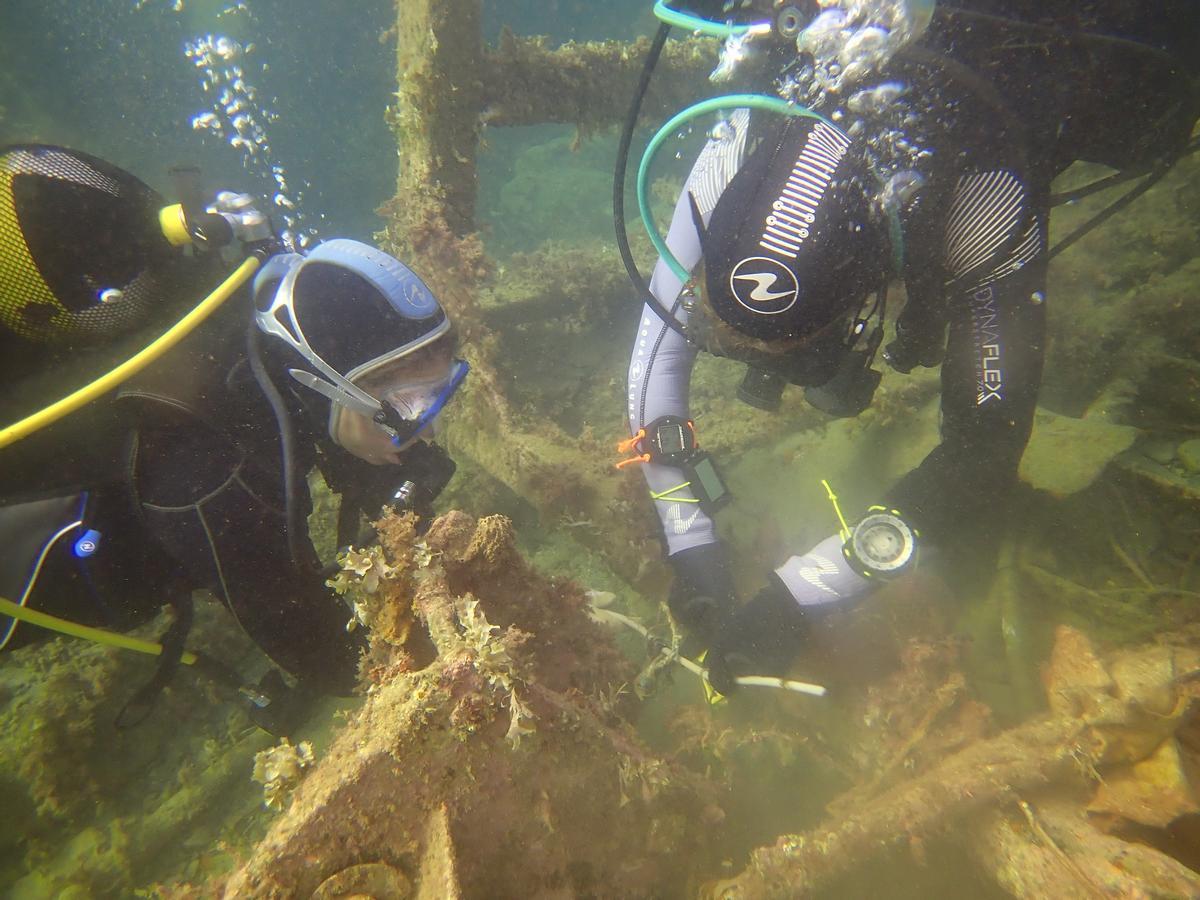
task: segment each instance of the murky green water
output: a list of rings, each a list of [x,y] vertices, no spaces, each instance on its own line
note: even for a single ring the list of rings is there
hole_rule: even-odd
[[[1110,656],[1140,646],[1173,647],[1182,661],[1199,645],[1200,323],[1194,311],[1200,267],[1200,157],[1186,157],[1139,200],[1050,265],[1044,373],[1034,433],[1006,514],[986,502],[965,511],[957,538],[924,554],[921,567],[815,627],[790,674],[829,687],[823,699],[750,689],[711,708],[696,677],[672,666],[620,713],[654,754],[720,786],[722,817],[706,824],[677,897],[745,871],[754,851],[790,834],[828,835],[897,803],[884,840],[828,851],[837,875],[817,882],[825,897],[1040,897],[1067,884],[1076,896],[1196,896],[1171,885],[1199,885],[1200,739],[1190,707],[1194,672],[1181,669],[1123,681]],[[396,100],[396,22],[406,2],[130,0],[7,0],[0,9],[0,143],[61,143],[112,161],[171,198],[170,166],[196,163],[210,186],[251,192],[302,245],[338,236],[373,241],[397,185],[397,145],[384,113]],[[436,508],[512,518],[521,552],[543,574],[611,595],[611,608],[649,625],[657,643],[624,630],[613,637],[638,672],[672,639],[664,605],[669,581],[641,476],[609,469],[626,428],[626,377],[639,311],[611,236],[615,126],[580,135],[568,124],[481,129],[476,184],[483,263],[467,293],[466,354],[478,368],[467,390],[497,389],[516,421],[484,417],[485,402],[451,404],[441,438],[460,468]],[[172,679],[143,725],[117,728],[121,708],[154,671],[144,656],[57,636],[0,655],[0,894],[16,898],[214,895],[279,818],[251,777],[256,754],[277,742],[250,721],[245,703],[185,670]],[[834,485],[847,512],[874,504],[939,441],[938,370],[885,371],[872,406],[856,418],[829,419],[789,387],[777,414],[759,412],[735,399],[742,365],[703,355],[689,393],[701,445],[718,459],[735,500],[717,519],[741,598],[753,597],[769,571],[838,529],[821,479]],[[549,34],[548,42],[637,39],[658,25],[643,0],[487,0],[479,23],[483,36]],[[0,405],[5,423],[44,405],[141,345],[143,335],[45,360],[12,351],[0,367],[15,388]],[[1088,723],[1053,752],[1079,762],[1033,778],[1036,760],[986,753],[975,772],[946,767],[954,755],[1037,721]],[[188,644],[257,679],[270,664],[221,605],[203,593]],[[651,203],[663,227],[704,134],[672,139],[654,171]],[[312,742],[319,765],[362,699],[320,699],[293,739]],[[932,771],[966,793],[992,782],[981,770],[1026,778],[973,804],[903,793]],[[335,544],[336,502],[319,483],[309,528],[327,562]],[[1112,199],[1110,192],[1056,209],[1049,231],[1060,238]],[[603,877],[531,886],[527,896],[610,896]],[[1122,706],[1108,718],[1060,699],[1083,685]],[[1077,164],[1054,183],[1063,191],[1110,170]],[[653,260],[629,198],[628,218],[643,271]],[[1173,700],[1161,711],[1129,685],[1152,681]],[[942,818],[913,814],[922,804],[954,808]],[[167,626],[162,616],[136,632],[152,640]],[[0,449],[0,466],[17,464],[13,449]],[[650,132],[638,130],[632,169]]]

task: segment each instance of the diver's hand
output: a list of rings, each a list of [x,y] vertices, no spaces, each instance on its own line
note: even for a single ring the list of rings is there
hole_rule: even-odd
[[[740,675],[764,675],[782,677],[797,654],[808,631],[808,623],[803,607],[797,603],[779,578],[771,573],[768,584],[751,600],[729,616],[712,642],[705,659],[710,684],[720,693],[728,695],[736,688],[735,678]]]
[[[290,687],[277,670],[272,668],[266,672],[254,689],[244,691],[247,701],[247,709],[254,724],[276,737],[291,737],[312,712],[315,695],[304,690],[300,687]]]
[[[942,329],[929,329],[927,333],[920,333],[905,327],[903,321],[898,321],[896,327],[896,338],[885,346],[882,352],[884,360],[895,370],[903,374],[909,374],[914,367],[935,367],[941,364],[944,354],[944,337]]]
[[[254,199],[250,194],[223,191],[218,193],[213,204],[207,208],[206,213],[220,216],[229,226],[235,239],[244,244],[252,244],[272,240],[274,236],[269,217],[254,206]]]
[[[718,542],[685,549],[671,556],[670,561],[675,573],[668,599],[668,606],[674,618],[707,646],[723,625],[734,604],[734,591],[724,546]]]

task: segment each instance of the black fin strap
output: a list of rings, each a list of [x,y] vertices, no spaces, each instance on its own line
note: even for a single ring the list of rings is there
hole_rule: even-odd
[[[185,642],[193,624],[194,609],[190,593],[186,591],[181,598],[170,603],[176,613],[175,621],[170,625],[160,640],[162,650],[155,673],[148,682],[138,689],[117,715],[115,723],[117,728],[123,729],[139,725],[148,717],[161,691],[171,680],[180,666]]]

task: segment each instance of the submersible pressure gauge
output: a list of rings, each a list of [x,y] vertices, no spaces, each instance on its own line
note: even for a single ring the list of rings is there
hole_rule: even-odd
[[[917,553],[917,534],[903,519],[897,511],[873,506],[868,513],[853,529],[842,549],[848,561],[857,572],[865,577],[887,578],[896,576],[910,568],[915,561]]]

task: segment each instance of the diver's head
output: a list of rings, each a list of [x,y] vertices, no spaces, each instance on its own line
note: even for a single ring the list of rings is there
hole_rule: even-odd
[[[879,288],[889,272],[890,252],[886,226],[874,201],[874,180],[866,161],[849,137],[824,119],[789,118],[754,151],[720,197],[703,235],[705,265],[702,297],[692,310],[687,330],[702,347],[776,373],[794,383],[814,385],[831,376],[850,343],[852,326],[868,295]]]
[[[654,9],[655,15],[663,22],[695,32],[721,37],[734,37],[744,34],[765,35],[770,33],[792,42],[819,11],[817,0],[657,0]]]
[[[100,340],[143,324],[154,302],[161,299],[167,274],[175,255],[159,224],[159,211],[165,204],[155,192],[129,173],[81,152],[43,145],[14,145],[0,149],[0,326],[24,338],[39,342]]]
[[[412,271],[392,257],[359,242],[339,239],[325,242],[303,257],[291,253],[272,258],[255,279],[256,322],[260,330],[288,346],[287,371],[292,380],[329,400],[328,431],[335,443],[362,459],[377,464],[397,462],[403,449],[429,434],[433,421],[467,374],[467,363],[453,357],[454,341],[450,321],[425,284]]]

